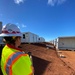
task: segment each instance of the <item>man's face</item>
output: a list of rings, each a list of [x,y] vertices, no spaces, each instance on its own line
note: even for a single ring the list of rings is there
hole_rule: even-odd
[[[15,42],[15,43],[17,47],[20,46],[21,42],[21,37],[17,37],[16,41]]]

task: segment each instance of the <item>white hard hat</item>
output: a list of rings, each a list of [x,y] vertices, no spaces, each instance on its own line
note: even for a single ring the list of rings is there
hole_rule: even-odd
[[[4,27],[3,25],[2,32],[0,35],[1,36],[3,37],[8,36],[6,37],[11,36],[22,36],[22,32],[21,34],[20,30],[16,25],[12,24],[8,23],[10,24],[6,24]]]

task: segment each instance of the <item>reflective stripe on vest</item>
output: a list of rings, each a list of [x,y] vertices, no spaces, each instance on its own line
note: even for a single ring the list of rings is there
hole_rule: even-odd
[[[25,54],[22,52],[17,52],[12,54],[11,54],[8,58],[5,65],[5,70],[7,74],[8,75],[12,75],[12,67],[15,62],[22,56],[27,56],[27,54]]]

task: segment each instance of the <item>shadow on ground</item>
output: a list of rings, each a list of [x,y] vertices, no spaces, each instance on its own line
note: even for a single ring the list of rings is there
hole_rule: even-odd
[[[48,61],[47,61],[43,59],[33,56],[33,61],[34,71],[35,71],[34,75],[42,75],[45,71],[49,63],[50,64],[52,62]]]

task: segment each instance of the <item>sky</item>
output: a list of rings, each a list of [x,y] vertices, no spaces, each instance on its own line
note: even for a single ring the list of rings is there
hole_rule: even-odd
[[[31,32],[36,34],[40,36],[38,37],[42,37],[45,38],[46,41],[49,41],[55,39],[59,37],[66,36],[75,36],[75,0],[0,0],[0,21],[2,21],[4,26],[5,24],[10,23],[15,24],[20,28],[21,32]]]

